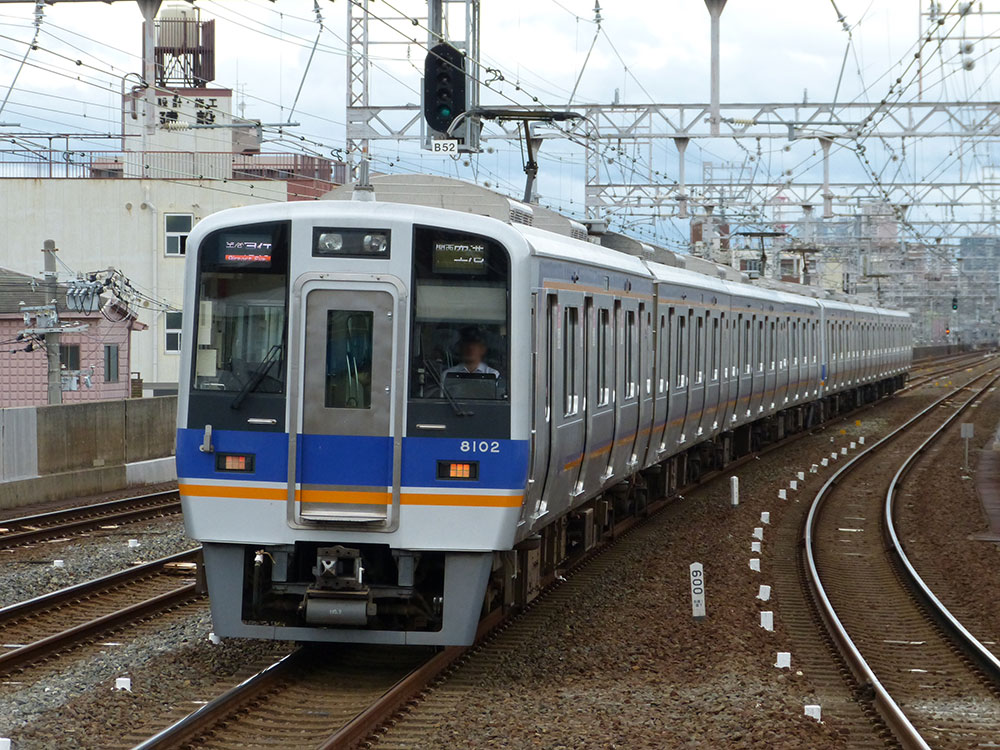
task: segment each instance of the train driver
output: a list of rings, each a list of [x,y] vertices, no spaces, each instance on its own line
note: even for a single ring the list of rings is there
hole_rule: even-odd
[[[448,368],[442,373],[446,378],[449,373],[468,374],[478,373],[491,375],[499,380],[500,372],[486,364],[484,360],[487,352],[486,340],[482,332],[477,327],[466,327],[461,332],[459,346],[461,363]]]

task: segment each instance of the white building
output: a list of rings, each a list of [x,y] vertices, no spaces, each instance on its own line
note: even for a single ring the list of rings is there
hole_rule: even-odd
[[[157,22],[155,128],[146,128],[144,92],[139,86],[123,96],[121,139],[108,140],[108,150],[79,150],[71,139],[46,136],[32,139],[40,148],[0,148],[0,267],[35,275],[41,268],[43,240],[54,239],[62,262],[79,273],[116,267],[142,292],[178,310],[182,307],[182,284],[187,232],[203,217],[226,208],[264,202],[315,199],[343,180],[343,164],[294,153],[261,153],[258,123],[232,115],[232,91],[207,84],[214,75],[213,23],[166,6]],[[135,310],[147,330],[133,335],[131,367],[143,379],[145,394],[173,392],[178,378],[181,313],[157,310],[151,305]],[[61,268],[61,281],[72,274]]]

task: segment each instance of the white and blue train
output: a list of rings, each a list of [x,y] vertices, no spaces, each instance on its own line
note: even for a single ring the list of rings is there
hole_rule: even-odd
[[[202,543],[215,629],[220,635],[289,640],[422,644],[470,644],[482,613],[528,602],[558,569],[598,541],[620,520],[704,473],[772,441],[892,392],[904,382],[911,359],[910,318],[902,313],[772,290],[657,263],[576,238],[469,213],[389,202],[321,201],[231,209],[205,218],[189,236],[176,464],[188,533]]]

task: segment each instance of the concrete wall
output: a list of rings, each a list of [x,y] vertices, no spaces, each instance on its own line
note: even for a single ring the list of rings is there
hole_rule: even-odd
[[[175,435],[176,396],[46,406],[0,409],[0,509],[52,500],[59,500],[120,490],[130,485],[166,481],[176,476],[172,470]]]

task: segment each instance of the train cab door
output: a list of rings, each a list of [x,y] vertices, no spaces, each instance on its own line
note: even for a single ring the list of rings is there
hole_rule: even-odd
[[[385,281],[312,281],[302,287],[300,308],[304,313],[298,333],[301,369],[295,376],[299,391],[295,404],[297,415],[293,454],[294,466],[294,515],[297,522],[361,523],[393,529],[398,521],[401,455],[402,384],[399,376],[400,324],[405,315],[399,306],[399,290]]]

